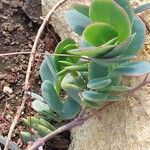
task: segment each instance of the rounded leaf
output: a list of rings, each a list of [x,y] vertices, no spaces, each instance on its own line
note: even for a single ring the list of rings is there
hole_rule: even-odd
[[[42,84],[41,88],[42,90],[42,95],[45,100],[49,106],[53,111],[57,112],[61,111],[61,110],[63,106],[63,104],[59,98],[56,92],[52,83],[53,82],[48,81],[44,81]]]
[[[83,98],[93,102],[100,103],[98,102],[105,101],[107,99],[107,95],[105,94],[94,91],[84,91],[82,94],[82,96]]]
[[[103,78],[97,78],[92,80],[88,82],[87,87],[94,90],[95,89],[100,89],[104,88],[110,84],[111,83],[111,79],[110,79],[106,77],[101,77]]]
[[[118,33],[118,39],[120,43],[127,39],[130,36],[131,32],[131,24],[128,16],[125,10],[120,7],[115,1],[111,0],[93,0],[90,9],[90,17],[92,21],[96,22],[100,22],[107,23],[113,26]]]
[[[92,45],[97,47],[98,46],[99,46],[106,43],[107,42],[112,39],[117,37],[118,35],[115,29],[110,25],[106,23],[98,22],[94,23],[93,23],[86,27],[83,33],[83,36],[86,41]]]

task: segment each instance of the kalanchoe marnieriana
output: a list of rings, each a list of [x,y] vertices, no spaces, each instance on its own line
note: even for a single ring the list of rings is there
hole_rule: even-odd
[[[71,9],[65,12],[65,19],[68,24],[73,30],[76,33],[80,35],[81,42],[79,47],[74,40],[67,38],[59,43],[56,48],[53,57],[49,54],[46,55],[40,67],[40,75],[43,82],[41,87],[42,91],[42,96],[31,92],[31,96],[35,99],[32,104],[33,108],[39,115],[31,118],[23,119],[23,120],[26,125],[34,129],[33,135],[32,136],[34,140],[40,136],[44,136],[56,128],[48,122],[52,121],[56,122],[56,126],[60,125],[63,121],[75,118],[83,107],[92,108],[98,110],[105,105],[106,102],[124,100],[124,96],[118,96],[117,93],[129,91],[131,88],[122,84],[121,79],[122,76],[136,76],[146,74],[150,72],[150,64],[147,62],[132,62],[128,60],[134,57],[143,46],[146,33],[145,25],[139,17],[135,15],[133,10],[127,0],[93,0],[90,6],[80,5],[73,5]],[[30,133],[26,132],[22,132],[23,137],[26,142],[30,140]],[[66,93],[62,95],[62,90]],[[142,9],[136,9],[137,11]]]

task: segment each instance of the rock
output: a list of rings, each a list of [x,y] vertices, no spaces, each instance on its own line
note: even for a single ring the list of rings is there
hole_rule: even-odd
[[[100,118],[94,117],[85,122],[84,124],[71,130],[72,142],[71,142],[69,150],[150,150],[150,135],[149,137],[150,130],[150,125],[149,127],[150,121],[150,87],[146,86],[139,91],[134,94],[136,95],[132,97],[123,102],[118,102],[106,107],[106,108],[99,112],[101,117]],[[78,42],[78,36],[72,32],[65,22],[63,17],[64,11],[68,9],[71,5],[75,3],[79,3],[88,4],[91,0],[68,0],[62,5],[61,5],[53,15],[50,21],[55,30],[59,35],[62,39],[69,37],[76,39]],[[56,2],[58,0],[51,0],[53,1],[46,0],[42,0],[43,10],[44,15],[48,13],[48,12]],[[134,78],[127,82],[133,87],[140,83],[143,77],[138,78]],[[145,59],[148,60],[150,55],[146,55],[146,53],[139,55],[139,60]],[[150,1],[148,0],[135,1],[139,3],[143,2],[144,3]],[[143,53],[146,50],[147,53],[149,53],[150,49],[143,49]],[[130,0],[136,7],[137,5],[134,0]],[[146,43],[148,43],[150,36],[147,36],[147,40]],[[144,17],[148,17],[148,12],[147,14],[144,15]],[[146,44],[144,48],[148,47]]]
[[[4,93],[9,95],[13,93],[13,90],[9,87],[8,86],[4,86],[3,90],[3,94]]]

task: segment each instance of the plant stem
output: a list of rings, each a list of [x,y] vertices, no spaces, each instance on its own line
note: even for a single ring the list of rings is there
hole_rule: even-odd
[[[150,84],[150,80],[147,80],[149,74],[147,74],[142,82],[138,85],[132,89],[125,93],[125,96],[129,97],[128,96],[133,94],[137,91],[143,87],[148,84]]]
[[[28,150],[35,150],[39,147],[43,146],[45,143],[47,141],[52,138],[56,135],[65,131],[71,129],[75,127],[83,124],[84,122],[85,121],[92,117],[94,114],[91,114],[85,117],[81,116],[81,115],[76,118],[72,121],[67,124],[62,126],[50,133],[44,137],[37,140]]]

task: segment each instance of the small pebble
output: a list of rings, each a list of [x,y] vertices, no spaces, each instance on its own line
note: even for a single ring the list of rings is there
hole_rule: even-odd
[[[13,91],[10,87],[6,86],[4,86],[3,91],[3,93],[8,94],[8,95],[13,93]]]

